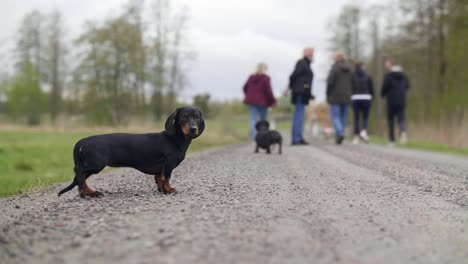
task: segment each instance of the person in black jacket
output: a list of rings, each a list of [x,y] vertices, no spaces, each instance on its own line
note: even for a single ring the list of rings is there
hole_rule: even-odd
[[[353,144],[358,144],[360,137],[364,142],[368,143],[369,139],[367,131],[369,114],[371,108],[371,104],[374,94],[373,82],[371,77],[363,68],[363,62],[356,62],[355,65],[354,77],[355,85],[353,86],[351,99],[354,115],[354,135]],[[362,114],[362,130],[360,127],[360,118]]]
[[[298,61],[289,79],[289,88],[292,93],[291,101],[295,106],[292,130],[292,145],[306,145],[309,143],[304,140],[303,133],[305,110],[305,106],[309,104],[309,100],[314,98],[312,94],[312,83],[314,75],[310,65],[313,59],[314,49],[310,48],[305,48],[303,53],[304,57]]]
[[[387,101],[387,115],[390,145],[391,146],[395,146],[394,123],[394,118],[397,117],[400,130],[400,143],[405,144],[407,143],[407,139],[405,118],[406,96],[407,91],[410,89],[410,83],[408,78],[403,71],[401,66],[397,64],[393,58],[388,58],[385,63],[388,73],[385,75],[381,93],[382,98],[386,97]]]

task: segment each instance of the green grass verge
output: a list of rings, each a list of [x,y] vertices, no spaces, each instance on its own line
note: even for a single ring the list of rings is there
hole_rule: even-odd
[[[411,149],[423,150],[436,152],[445,153],[455,154],[468,156],[468,148],[460,147],[455,147],[437,143],[432,142],[416,141],[409,141],[407,145],[396,144],[399,147]],[[383,138],[374,137],[371,139],[371,143],[382,145],[384,145],[388,144],[388,140],[383,139]]]
[[[81,138],[89,135],[92,133],[68,133],[46,132],[13,132],[9,131],[7,132],[0,132],[0,196],[4,196],[26,191],[32,188],[44,186],[58,182],[70,180],[73,176],[73,168],[72,149],[75,142]]]

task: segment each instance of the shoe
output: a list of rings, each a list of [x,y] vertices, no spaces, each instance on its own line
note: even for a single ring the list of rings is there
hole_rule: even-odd
[[[395,146],[395,142],[390,142],[388,145],[388,147],[393,148],[395,148],[396,144]]]
[[[304,140],[303,140],[296,142],[292,142],[291,145],[294,146],[309,145],[310,143]]]
[[[338,145],[341,145],[343,143],[344,137],[345,136],[337,136],[336,139],[335,143]]]
[[[400,144],[405,145],[406,145],[408,141],[407,134],[406,132],[402,132],[400,135]]]
[[[359,135],[360,137],[365,143],[369,143],[369,137],[366,130],[362,130]]]
[[[352,143],[352,144],[356,145],[359,144],[359,137],[358,136],[354,136]]]

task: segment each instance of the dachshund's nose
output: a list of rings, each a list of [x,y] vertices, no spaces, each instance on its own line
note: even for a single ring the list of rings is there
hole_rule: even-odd
[[[190,133],[193,134],[197,133],[197,129],[198,130],[196,126],[191,126],[189,130]]]

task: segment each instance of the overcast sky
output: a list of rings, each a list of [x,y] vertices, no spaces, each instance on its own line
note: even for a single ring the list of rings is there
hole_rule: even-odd
[[[210,92],[216,99],[242,98],[241,87],[258,62],[267,62],[275,94],[279,96],[286,86],[288,77],[296,61],[300,58],[303,47],[308,46],[316,47],[316,55],[312,68],[316,74],[314,85],[319,96],[322,96],[323,80],[326,76],[331,58],[328,41],[330,34],[326,29],[330,17],[337,14],[342,6],[350,0],[185,0],[172,0],[171,4],[175,7],[187,6],[191,17],[189,33],[190,42],[197,54],[197,60],[191,64],[189,74],[190,82],[184,97],[205,91]],[[104,19],[121,10],[122,5],[129,0],[3,0],[0,9],[0,59],[4,60],[6,55],[5,47],[11,46],[13,37],[24,14],[35,8],[47,12],[55,8],[63,12],[69,37],[73,37],[80,32],[84,22],[89,19],[96,20]],[[366,2],[376,2],[385,0],[369,0]]]

